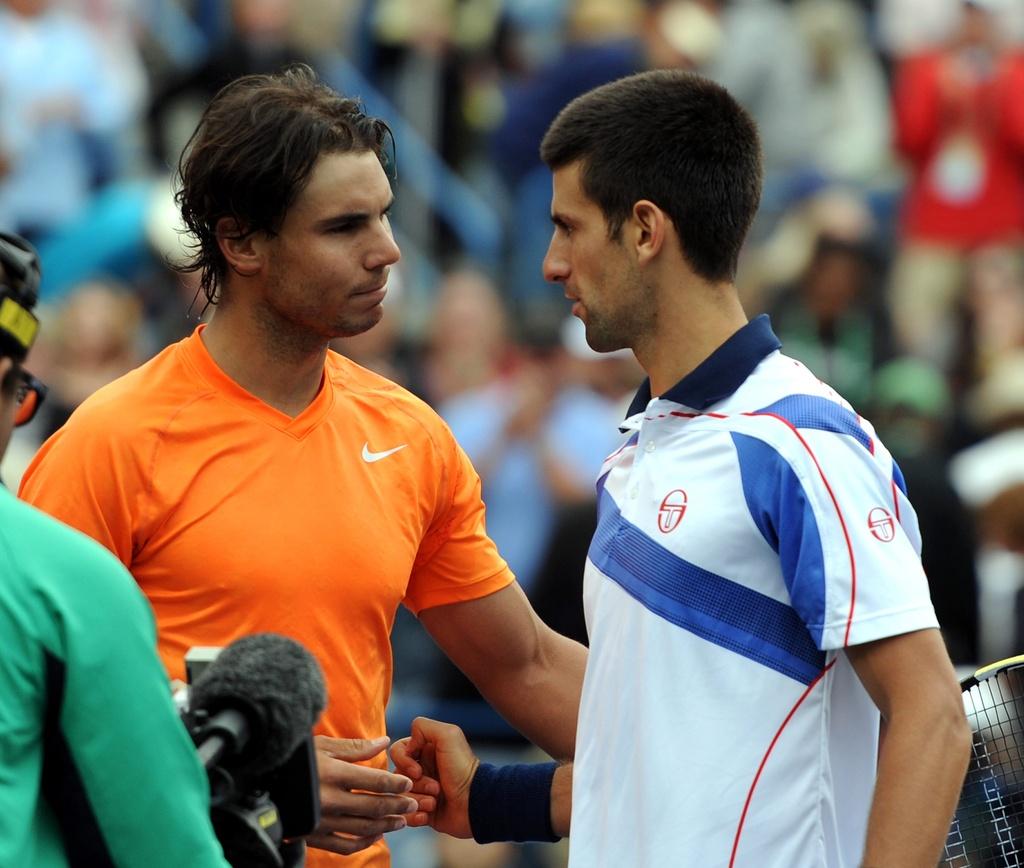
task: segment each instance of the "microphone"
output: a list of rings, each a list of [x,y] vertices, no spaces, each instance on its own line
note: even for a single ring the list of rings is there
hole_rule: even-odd
[[[189,715],[200,725],[195,738],[200,759],[208,770],[222,761],[247,777],[258,777],[283,765],[310,736],[310,732],[326,704],[326,691],[322,672],[316,659],[298,642],[278,634],[264,633],[243,637],[226,647],[192,685],[189,696]]]

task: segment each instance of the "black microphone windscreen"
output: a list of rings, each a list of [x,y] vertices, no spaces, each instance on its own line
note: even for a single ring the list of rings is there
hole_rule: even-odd
[[[321,668],[311,653],[295,640],[275,634],[265,633],[243,637],[226,647],[190,688],[190,710],[204,710],[211,715],[227,708],[255,709],[259,719],[253,722],[254,735],[244,753],[244,767],[252,774],[261,774],[283,764],[309,734],[326,704],[326,692]]]

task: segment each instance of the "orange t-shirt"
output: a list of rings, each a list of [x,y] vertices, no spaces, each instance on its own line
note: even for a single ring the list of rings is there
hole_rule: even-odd
[[[26,500],[104,544],[129,568],[156,612],[161,657],[171,677],[184,678],[184,653],[194,645],[224,646],[242,635],[269,630],[297,639],[315,654],[324,670],[330,701],[317,731],[340,737],[382,736],[393,668],[389,635],[400,602],[413,610],[479,598],[507,586],[514,579],[485,532],[479,478],[445,424],[426,404],[398,386],[334,353],[328,353],[323,384],[312,404],[293,420],[245,391],[218,368],[204,347],[198,331],[90,397],[41,448],[24,476],[20,494]],[[386,846],[344,858],[345,866],[388,865]],[[311,850],[310,865],[342,861]]]

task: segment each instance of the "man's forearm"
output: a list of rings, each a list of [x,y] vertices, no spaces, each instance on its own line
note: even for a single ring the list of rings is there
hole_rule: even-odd
[[[954,710],[938,719],[919,720],[909,717],[903,720],[896,718],[889,722],[879,761],[878,777],[870,814],[862,868],[930,868],[936,864],[943,846],[967,766],[971,737],[963,717]]]
[[[576,724],[587,654],[585,647],[553,631],[538,618],[521,589],[514,583],[504,589],[476,600],[430,608],[420,612],[421,622],[446,654],[472,681],[491,705],[533,742],[557,759],[570,759],[574,752]]]
[[[571,759],[574,754],[576,727],[587,651],[584,645],[548,630],[534,660],[514,672],[491,678],[477,685],[487,700],[508,720],[532,742],[557,759]]]

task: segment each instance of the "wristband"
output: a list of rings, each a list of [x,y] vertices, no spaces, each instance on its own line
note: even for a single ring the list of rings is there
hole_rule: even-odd
[[[551,801],[551,784],[558,762],[540,764],[519,764],[500,767],[482,763],[478,767],[471,784],[469,798],[469,820],[474,839],[481,844],[502,841],[526,842],[531,841],[555,842],[560,838],[553,832],[550,813]]]

